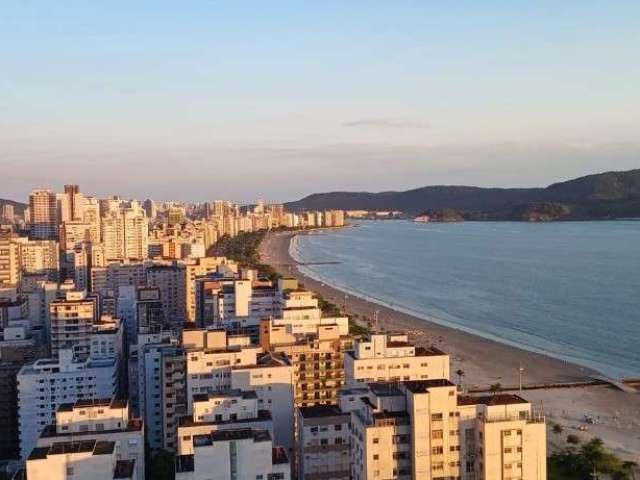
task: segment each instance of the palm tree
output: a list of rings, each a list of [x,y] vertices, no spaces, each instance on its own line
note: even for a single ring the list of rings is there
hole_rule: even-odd
[[[497,383],[490,385],[490,391],[494,393],[495,394],[501,390],[502,386],[500,382],[497,382]]]
[[[636,476],[634,475],[638,468],[638,463],[637,463],[633,461],[627,461],[623,462],[622,467],[625,472],[629,473],[632,479],[635,480]]]
[[[462,390],[463,390],[462,379],[465,373],[462,369],[458,369],[456,372],[456,373],[458,377],[458,381],[459,389]]]

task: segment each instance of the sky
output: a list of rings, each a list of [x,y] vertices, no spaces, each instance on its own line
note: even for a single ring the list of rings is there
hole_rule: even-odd
[[[0,5],[0,197],[24,201],[31,189],[48,186],[60,191],[64,183],[78,183],[83,191],[101,195],[117,194],[127,197],[203,201],[212,199],[290,201],[315,192],[342,190],[367,191],[402,190],[426,185],[539,186],[595,172],[640,168],[640,2],[634,1],[380,1],[134,1],[3,1]]]

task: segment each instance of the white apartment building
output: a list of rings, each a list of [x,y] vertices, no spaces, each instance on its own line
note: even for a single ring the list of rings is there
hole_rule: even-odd
[[[116,395],[119,383],[119,358],[96,360],[89,357],[83,360],[73,358],[72,350],[60,350],[57,359],[42,359],[23,367],[17,375],[21,455],[25,459],[36,444],[39,436],[43,429],[55,421],[55,414],[60,405],[84,399],[110,398]]]
[[[278,327],[283,327],[287,334],[292,336],[309,335],[316,334],[319,326],[331,325],[336,327],[339,335],[344,336],[349,335],[349,322],[348,317],[323,317],[318,300],[311,291],[306,290],[299,288],[295,288],[297,289],[285,291],[282,296],[280,311],[278,316],[273,318],[273,326]]]
[[[105,251],[105,256],[108,260],[113,259],[133,259],[142,260],[148,258],[148,242],[149,226],[148,221],[142,209],[136,206],[121,208],[116,211],[111,211],[101,219],[101,236]]]
[[[226,257],[205,257],[203,252],[200,258],[192,260],[185,262],[186,285],[187,295],[186,303],[187,313],[187,320],[190,322],[196,322],[196,279],[217,271],[220,265],[227,263]]]
[[[252,344],[247,336],[237,336],[229,335],[225,330],[184,330],[183,335],[183,345],[186,352],[187,412],[192,413],[193,395],[197,394],[224,391],[231,388],[231,373],[233,367],[252,366],[257,365],[257,355],[262,351],[260,347]]]
[[[194,454],[176,457],[176,480],[226,480],[245,479],[288,480],[292,477],[289,459],[283,448],[274,446],[269,432],[265,430],[249,429],[237,429],[235,430],[219,430],[206,435],[197,435],[192,438]]]
[[[498,394],[478,397],[470,396],[458,397],[459,424],[461,439],[464,434],[464,442],[461,441],[461,464],[463,480],[490,479],[496,478],[530,480],[546,479],[547,466],[546,431],[545,418],[540,414],[536,414],[530,403],[517,395],[507,394]]]
[[[273,439],[273,423],[270,411],[258,408],[258,398],[255,391],[230,390],[225,392],[193,395],[193,415],[180,418],[177,436],[177,455],[194,454],[192,436],[207,434],[219,430],[230,430],[246,428],[253,428],[261,430],[268,430]]]
[[[68,480],[72,479],[109,480],[138,480],[135,470],[136,462],[132,460],[121,460],[117,459],[116,444],[112,441],[98,441],[94,439],[88,440],[59,442],[52,445],[35,448],[26,460],[26,474],[28,480]]]
[[[60,293],[66,286],[38,277],[27,276],[23,279],[22,286],[22,294],[26,297],[29,304],[28,315],[29,320],[32,326],[45,327],[46,338],[50,338],[50,319],[49,315],[51,303],[58,299]]]
[[[218,294],[218,300],[217,309],[214,314],[214,324],[229,329],[250,329],[257,330],[261,319],[277,316],[279,312],[281,294],[277,287],[270,284],[261,284],[248,279],[242,279],[223,283],[222,289]]]
[[[273,420],[274,439],[276,444],[284,446],[288,451],[292,451],[294,444],[294,368],[286,355],[269,352],[258,356],[256,364],[247,366],[234,366],[231,371],[231,388],[244,391],[249,390],[255,391],[258,399],[258,408],[269,411]]]
[[[449,378],[449,356],[443,352],[434,347],[427,348],[417,347],[409,342],[407,334],[397,334],[373,333],[366,339],[354,342],[353,350],[345,352],[344,364],[347,387],[354,387],[364,383],[392,381],[424,380],[428,379]]]
[[[487,397],[458,397],[457,387],[447,379],[436,379],[391,383],[370,384],[363,388],[347,389],[341,392],[339,404],[342,411],[351,411],[351,441],[352,479],[359,480],[372,478],[399,479],[444,479],[481,480],[506,479],[537,480],[546,478],[546,432],[543,418],[535,415],[530,403],[515,395],[498,395]]]
[[[350,413],[341,411],[339,407],[331,404],[297,408],[297,459],[296,463],[297,479],[302,480],[312,480],[321,479],[332,480],[349,479],[351,474],[350,441],[350,433],[349,429]]]
[[[49,425],[44,429],[37,443],[37,447],[50,447],[57,443],[64,442],[95,440],[99,442],[115,442],[115,457],[119,460],[134,461],[135,474],[132,478],[136,480],[144,480],[145,474],[144,430],[142,420],[130,417],[128,405],[125,400],[109,399],[89,399],[61,405],[56,413],[56,419],[55,424]]]

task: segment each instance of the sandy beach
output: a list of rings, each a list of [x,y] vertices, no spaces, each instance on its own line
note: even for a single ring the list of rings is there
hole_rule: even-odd
[[[298,271],[289,253],[291,237],[297,233],[280,232],[267,235],[262,243],[260,252],[262,261],[271,265],[282,274],[296,277],[307,288],[319,294],[327,300],[344,307],[348,315],[357,318],[374,318],[374,312],[378,310],[378,328],[390,331],[404,331],[409,333],[415,343],[419,345],[434,345],[451,355],[452,380],[458,382],[458,377],[454,372],[463,370],[462,383],[464,389],[482,389],[496,383],[506,386],[517,386],[519,381],[519,367],[524,368],[523,385],[586,381],[600,374],[587,368],[547,356],[531,352],[440,325],[343,292],[324,283],[315,280]],[[547,415],[551,422],[559,423],[565,427],[563,435],[549,434],[550,446],[561,445],[568,433],[576,433],[585,438],[595,435],[603,439],[607,445],[622,457],[640,462],[640,393],[626,393],[607,386],[587,387],[541,390],[529,390],[522,394]],[[584,425],[583,418],[585,414],[601,419],[597,425],[588,425],[589,432],[578,432],[577,427]]]

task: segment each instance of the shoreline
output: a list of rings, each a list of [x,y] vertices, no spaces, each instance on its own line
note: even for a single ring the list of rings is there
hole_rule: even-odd
[[[434,346],[450,355],[452,381],[459,383],[466,390],[485,389],[496,383],[509,387],[519,385],[519,366],[524,368],[523,385],[555,384],[587,381],[602,375],[595,370],[543,354],[533,352],[440,324],[347,293],[346,313],[357,321],[363,317],[373,318],[374,312],[378,311],[378,327],[387,331],[403,331],[409,334],[410,340],[419,346]],[[574,434],[584,441],[596,437],[603,439],[607,447],[621,458],[640,462],[640,393],[627,393],[607,385],[559,388],[546,388],[524,391],[522,395],[547,417],[548,446],[550,453],[563,446],[567,434]],[[298,270],[297,261],[290,256],[290,244],[293,236],[309,234],[313,231],[295,232],[270,232],[264,238],[259,249],[262,262],[270,264],[280,274],[297,278],[306,288],[339,306],[344,306],[345,292],[307,276]],[[587,414],[599,419],[597,425],[586,424],[583,417]],[[551,428],[557,422],[566,432],[560,435],[554,434]],[[465,372],[460,383],[457,370]]]
[[[377,309],[379,328],[389,331],[399,330],[406,331],[418,345],[433,345],[449,354],[451,358],[451,373],[460,369],[464,371],[463,381],[464,387],[475,388],[488,387],[493,384],[500,383],[504,386],[518,385],[520,364],[524,368],[523,383],[530,384],[584,381],[603,376],[595,370],[540,353],[534,352],[451,327],[443,325],[398,309],[358,296],[357,292],[346,291],[313,278],[300,271],[297,266],[297,261],[290,255],[290,243],[295,236],[309,234],[305,232],[268,233],[260,247],[261,261],[269,264],[281,274],[295,277],[307,288],[319,294],[328,301],[344,307],[346,298],[346,313],[356,319],[366,317],[372,319]]]

